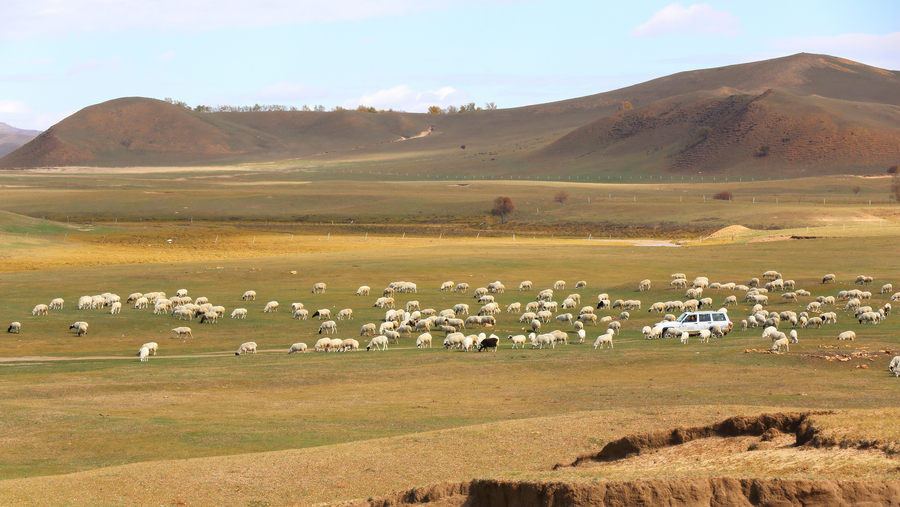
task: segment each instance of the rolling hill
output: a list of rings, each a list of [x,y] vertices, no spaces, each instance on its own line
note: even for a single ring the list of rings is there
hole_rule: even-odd
[[[836,57],[803,53],[787,57],[739,65],[680,73],[609,92],[557,102],[517,108],[450,115],[348,111],[320,112],[199,113],[154,99],[122,98],[84,108],[0,160],[0,168],[71,165],[122,166],[208,165],[295,160],[375,160],[401,163],[416,158],[418,171],[456,170],[482,174],[542,174],[546,172],[573,175],[638,171],[649,174],[717,173],[722,174],[803,174],[880,172],[900,161],[900,72],[887,71]]]
[[[0,122],[0,158],[12,152],[30,141],[42,132],[35,130],[29,130],[16,128],[5,123]]]

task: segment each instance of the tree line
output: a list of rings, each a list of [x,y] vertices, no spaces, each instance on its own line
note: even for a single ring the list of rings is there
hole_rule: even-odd
[[[443,109],[435,105],[428,107],[428,114],[454,114],[484,110],[494,110],[498,109],[497,105],[493,102],[486,102],[483,108],[481,107],[477,107],[474,102],[470,102],[470,103],[462,105],[458,107],[451,105]]]
[[[326,112],[325,106],[321,105],[308,106],[304,105],[299,107],[274,104],[255,104],[251,106],[241,106],[221,105],[215,106],[197,105],[192,107],[184,101],[174,99],[167,97],[163,100],[170,104],[200,113],[237,112],[241,113],[246,112],[300,111],[313,112]],[[437,106],[431,106],[428,110],[428,114],[453,114],[473,111],[498,109],[496,105],[492,102],[485,103],[484,107],[476,107],[475,102],[456,107],[451,105],[444,109]],[[375,113],[382,113],[405,112],[401,110],[386,109],[379,109],[370,106],[360,105],[355,110],[360,112]],[[339,106],[334,106],[330,112],[353,110]]]

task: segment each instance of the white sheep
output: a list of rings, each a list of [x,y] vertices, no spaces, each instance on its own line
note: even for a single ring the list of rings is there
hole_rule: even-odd
[[[700,330],[698,334],[700,339],[700,343],[708,343],[710,338],[712,334],[710,330],[705,329],[701,330]]]
[[[118,314],[121,312],[121,308],[122,306],[120,302],[114,302],[111,307],[110,314]]]
[[[306,343],[300,342],[296,343],[293,343],[288,352],[288,354],[295,353],[305,353],[307,349],[307,347]]]
[[[559,280],[554,283],[553,288],[555,290],[564,290],[567,283],[563,280]]]
[[[578,280],[575,285],[575,289],[578,289],[587,288],[587,286],[586,281],[582,280]]]
[[[613,321],[608,324],[608,332],[612,332],[615,334],[619,334],[619,331],[621,327],[621,323],[617,321]]]
[[[891,361],[889,365],[889,371],[894,373],[896,377],[900,377],[900,356],[895,356]]]
[[[248,315],[248,310],[245,308],[235,308],[231,313],[230,318],[235,319],[235,318],[240,319],[246,319],[247,313]]]
[[[371,339],[369,343],[366,348],[367,351],[372,349],[373,347],[377,350],[387,350],[388,346],[388,338],[382,334]]]
[[[252,290],[248,290],[242,295],[241,299],[247,301],[256,299],[256,292]]]
[[[532,345],[532,349],[538,348],[543,349],[545,345],[555,349],[555,340],[553,335],[548,333],[534,336],[531,341]]]
[[[672,280],[669,285],[674,288],[679,289],[683,289],[687,288],[687,279],[678,278],[673,280]]]
[[[308,310],[304,309],[298,309],[293,313],[293,317],[292,318],[300,320],[307,320],[309,314]]]
[[[583,344],[586,337],[586,332],[583,328],[576,330],[576,336],[577,334],[579,344]]]
[[[356,339],[349,338],[342,340],[341,344],[340,351],[359,351],[359,343]]]
[[[516,348],[520,348],[524,349],[524,346],[526,342],[526,335],[508,335],[508,339],[512,341],[512,347],[510,347],[514,349]]]
[[[264,309],[264,313],[274,313],[278,311],[279,303],[276,301],[270,301],[265,305]]]
[[[340,320],[352,320],[352,318],[353,310],[348,308],[347,309],[343,309],[338,312],[337,319]]]
[[[790,343],[797,343],[799,342],[798,338],[798,334],[797,331],[792,329],[789,335],[790,339]]]
[[[314,284],[312,289],[311,291],[313,294],[324,293],[326,289],[326,284],[321,282]]]
[[[772,343],[771,352],[789,352],[789,341],[787,337],[782,337]]]
[[[689,338],[690,334],[686,331],[681,332],[680,341],[683,344],[688,344],[689,342]]]
[[[32,315],[48,315],[49,311],[49,306],[45,304],[39,304],[34,307],[34,308],[32,312]]]
[[[370,293],[371,288],[368,286],[364,285],[359,287],[356,293],[357,296],[368,296]]]
[[[219,316],[218,313],[212,311],[208,311],[202,314],[200,319],[200,323],[208,323],[213,324],[217,323],[217,320]]]
[[[64,300],[61,298],[56,298],[52,300],[51,301],[49,305],[49,309],[54,310],[59,310],[63,309],[64,304]]]
[[[256,342],[244,342],[238,349],[234,355],[240,355],[247,354],[251,353],[256,354],[257,350],[257,346]]]
[[[458,284],[457,284],[455,288],[454,287],[453,292],[460,292],[464,293],[468,291],[469,286],[467,283],[463,282]]]
[[[187,327],[177,327],[170,330],[170,334],[174,334],[176,338],[181,338],[186,337],[193,338],[191,328]]]
[[[78,322],[69,327],[71,329],[75,328],[77,337],[82,337],[86,335],[88,328],[87,323],[83,322]]]
[[[675,273],[670,275],[670,277],[674,279],[686,279],[686,275],[683,273]]]
[[[432,343],[432,335],[429,333],[423,333],[417,337],[416,342],[416,348],[425,348],[426,346],[431,349]]]
[[[622,311],[624,312],[621,312],[618,318],[621,321],[628,321],[630,318],[630,313],[626,311]]]
[[[319,334],[331,333],[332,334],[336,333],[337,329],[336,322],[332,320],[329,320],[322,323],[319,328],[318,333]]]
[[[839,334],[837,339],[840,340],[845,340],[854,341],[857,334],[853,331],[846,331]]]
[[[141,362],[145,362],[149,360],[150,350],[146,347],[141,347],[138,354]]]
[[[8,333],[12,333],[19,334],[21,329],[21,323],[19,322],[15,321],[10,324],[10,325],[8,329]]]
[[[524,281],[519,284],[518,290],[521,291],[531,291],[533,287],[533,283],[530,281]]]
[[[151,355],[155,356],[157,355],[158,345],[156,342],[149,342],[144,344],[141,348],[147,348]]]
[[[521,303],[517,302],[516,302],[509,304],[507,307],[507,313],[517,313],[521,312]]]
[[[450,291],[452,290],[454,286],[454,282],[450,281],[445,281],[447,282],[443,282],[440,288],[440,291]]]
[[[833,274],[827,274],[823,276],[822,282],[823,284],[828,283],[836,283],[836,276]]]
[[[419,301],[415,300],[411,300],[413,301],[408,301],[406,305],[406,311],[409,312],[416,310],[421,310],[420,306]],[[493,298],[490,299],[493,300]]]
[[[133,293],[126,298],[126,303],[132,303],[138,299],[138,298],[143,297],[143,293]]]
[[[599,335],[594,343],[593,348],[595,349],[599,348],[602,349],[604,344],[608,344],[609,348],[613,348],[613,334],[609,333]]]
[[[194,304],[201,305],[209,303],[209,299],[204,296],[202,296],[197,298],[194,300]]]
[[[651,281],[648,279],[644,279],[639,283],[638,290],[641,292],[645,291],[650,290],[651,286]]]
[[[734,294],[730,296],[726,297],[723,303],[723,306],[738,305],[737,298]]]

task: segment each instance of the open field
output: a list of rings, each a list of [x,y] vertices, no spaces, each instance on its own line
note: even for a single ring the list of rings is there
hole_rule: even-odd
[[[227,505],[303,504],[382,495],[423,484],[486,477],[570,481],[714,474],[818,478],[897,478],[895,460],[880,450],[849,453],[830,467],[768,466],[776,452],[785,463],[817,463],[824,456],[774,449],[725,462],[717,450],[697,463],[624,464],[620,467],[549,472],[549,468],[627,434],[717,421],[736,414],[817,409],[838,411],[820,424],[836,441],[879,440],[879,449],[896,449],[898,428],[875,414],[895,405],[896,379],[885,370],[891,355],[900,349],[895,320],[863,327],[840,308],[838,324],[800,331],[800,343],[783,356],[744,352],[770,346],[756,331],[736,331],[707,345],[643,339],[639,329],[661,318],[645,311],[651,302],[682,298],[684,291],[667,288],[671,272],[741,283],[774,268],[816,295],[835,295],[861,273],[875,277],[875,290],[895,276],[896,227],[851,228],[862,236],[794,241],[747,242],[725,237],[675,248],[557,238],[410,238],[296,235],[303,250],[250,252],[238,259],[198,245],[194,254],[167,244],[154,262],[138,257],[137,264],[118,264],[133,255],[118,243],[96,243],[105,225],[79,232],[78,249],[99,257],[104,265],[3,273],[3,319],[23,322],[23,332],[0,341],[0,383],[4,388],[0,473],[0,501],[26,505],[59,504],[63,490],[70,505],[156,504]],[[414,334],[385,352],[284,354],[292,342],[316,343],[318,322],[290,319],[289,304],[300,300],[308,310],[354,308],[351,324],[338,323],[338,338],[356,337],[362,323],[383,320],[383,310],[371,306],[381,289],[394,280],[416,281],[419,293],[394,295],[400,305],[413,298],[438,311],[461,301],[479,308],[471,294],[440,293],[442,281],[467,282],[474,288],[499,279],[508,286],[497,302],[530,301],[535,295],[514,290],[520,280],[531,279],[541,289],[559,279],[588,281],[588,289],[557,291],[557,299],[579,292],[586,307],[603,291],[613,299],[642,299],[645,310],[632,312],[612,350],[593,350],[589,343],[548,350],[510,350],[507,341],[496,354],[414,348]],[[246,321],[225,319],[214,325],[200,325],[125,307],[121,315],[75,308],[79,295],[161,290],[171,295],[180,287],[231,310],[242,305],[251,311]],[[49,224],[8,216],[6,238]],[[516,316],[502,313],[494,332],[502,337],[524,331]],[[63,296],[67,306],[46,316],[30,316],[32,306]],[[146,341],[159,341],[160,355],[139,364],[135,350]],[[248,339],[260,343],[257,356],[234,357],[233,350]],[[169,328],[187,324],[194,330],[194,340],[169,339]],[[769,309],[801,311],[809,299],[783,304],[775,294]],[[91,323],[87,338],[77,338],[66,328],[77,319]],[[842,363],[811,356],[865,352]],[[844,329],[857,331],[857,341],[847,344],[833,340]],[[8,242],[6,251],[29,252],[44,246]],[[270,299],[282,302],[279,314],[262,314],[262,308]],[[646,277],[655,282],[651,292],[637,293],[637,282]],[[260,293],[256,302],[242,302],[239,295],[250,288]],[[325,294],[312,295],[309,289],[318,280],[329,284]],[[729,311],[736,323],[750,308],[745,303]],[[707,290],[717,305],[732,292]],[[827,271],[839,275],[836,285],[819,283]],[[357,286],[371,285],[370,297],[355,297]],[[884,304],[890,295],[875,294],[871,305]],[[115,236],[128,228],[111,226],[106,233]],[[601,330],[587,326],[590,342]],[[246,239],[246,232],[230,229],[227,233]],[[63,257],[49,255],[51,267]],[[316,478],[341,470],[324,482]]]

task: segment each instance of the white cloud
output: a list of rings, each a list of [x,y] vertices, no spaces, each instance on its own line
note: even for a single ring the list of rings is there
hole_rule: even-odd
[[[673,34],[709,35],[718,36],[735,36],[739,33],[740,20],[724,9],[716,10],[709,4],[694,4],[686,8],[677,2],[669,5],[657,12],[646,22],[634,28],[630,35],[637,37],[656,37]]]
[[[813,53],[822,53],[840,57],[892,70],[900,70],[900,31],[883,35],[859,34],[845,34],[834,36],[797,37],[773,40],[769,43],[777,50],[790,53],[804,52]]]
[[[161,61],[170,59],[176,56],[176,53],[172,50],[170,50],[154,57],[153,56],[153,60]]]
[[[428,108],[433,105],[444,107],[451,105],[460,105],[468,102],[468,95],[451,87],[443,87],[438,90],[418,92],[406,85],[400,85],[393,88],[380,90],[373,93],[365,93],[360,97],[351,99],[343,103],[341,107],[350,108],[355,108],[360,105],[382,109],[390,109],[411,112],[426,112]]]
[[[0,1],[0,39],[26,39],[44,36],[58,36],[71,33],[123,31],[137,29],[147,29],[156,31],[181,30],[192,32],[217,30],[227,28],[247,28],[348,20],[357,20],[422,12],[462,5],[480,6],[486,2],[473,0],[334,0],[327,2],[316,0],[265,0],[254,2],[243,0],[156,0],[149,2],[142,0],[28,0],[28,1]],[[508,3],[508,0],[493,0],[486,3]]]
[[[27,113],[31,111],[27,104],[21,101],[13,100],[0,100],[0,113],[7,114],[12,114]]]

